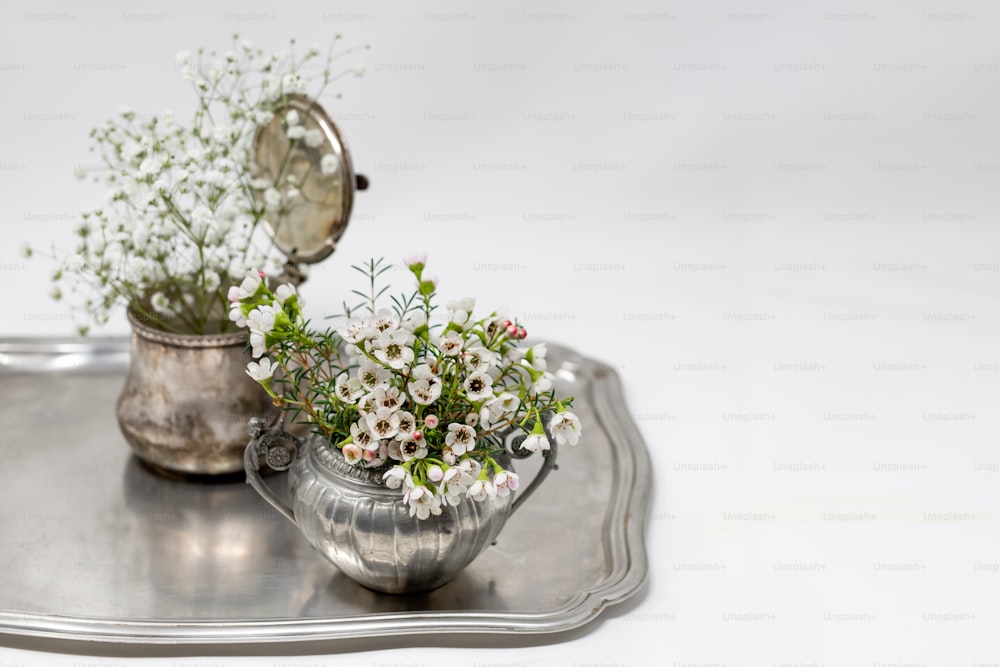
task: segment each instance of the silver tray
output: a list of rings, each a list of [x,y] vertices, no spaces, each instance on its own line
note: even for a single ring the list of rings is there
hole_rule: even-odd
[[[243,483],[197,484],[168,481],[145,470],[131,454],[117,427],[113,411],[129,355],[126,342],[36,341],[0,339],[0,633],[8,635],[136,644],[193,644],[291,642],[432,633],[552,633],[576,628],[596,618],[607,605],[621,602],[641,589],[648,570],[643,534],[651,491],[649,455],[625,407],[619,381],[612,368],[556,345],[549,345],[550,368],[557,372],[557,389],[576,396],[575,408],[587,430],[578,447],[561,453],[559,467],[505,527],[498,540],[452,582],[425,595],[393,596],[372,592],[348,580],[312,549],[298,531]],[[530,460],[518,464],[523,480],[532,475],[538,464]],[[282,486],[284,475],[275,475],[270,483]]]

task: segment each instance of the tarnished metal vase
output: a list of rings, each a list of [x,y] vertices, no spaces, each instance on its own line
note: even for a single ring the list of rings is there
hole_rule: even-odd
[[[265,431],[251,427],[254,438],[246,447],[245,463],[248,482],[277,510],[296,524],[312,547],[358,584],[384,593],[416,593],[439,587],[455,577],[494,541],[512,512],[544,476],[539,474],[515,501],[513,495],[478,502],[466,496],[458,506],[442,506],[442,514],[422,520],[411,516],[399,490],[388,489],[381,483],[382,471],[348,465],[340,451],[329,448],[319,437],[300,438],[276,429]],[[273,468],[287,469],[290,505],[277,496],[260,477],[258,469],[261,458]],[[501,464],[510,469],[506,457]]]
[[[130,364],[123,389],[117,404],[117,417],[122,433],[138,457],[150,467],[168,476],[186,478],[239,474],[243,469],[243,454],[246,443],[246,423],[254,416],[273,422],[276,411],[267,394],[244,372],[249,356],[244,332],[216,335],[184,335],[168,333],[151,328],[130,313],[129,318],[132,327]]]

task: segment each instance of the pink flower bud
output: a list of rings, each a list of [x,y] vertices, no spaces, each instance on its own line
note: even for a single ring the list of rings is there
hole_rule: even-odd
[[[436,415],[427,415],[424,419],[424,424],[427,428],[434,429],[438,425],[439,421]]]

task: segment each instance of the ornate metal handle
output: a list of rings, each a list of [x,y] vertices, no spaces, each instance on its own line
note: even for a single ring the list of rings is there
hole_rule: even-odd
[[[296,523],[292,509],[275,494],[266,484],[259,474],[260,460],[262,456],[269,467],[277,471],[287,470],[293,463],[298,453],[298,448],[304,444],[303,440],[285,431],[281,420],[270,429],[265,429],[263,419],[255,417],[248,422],[248,431],[252,438],[245,449],[244,465],[248,483],[271,505],[294,524]]]
[[[522,505],[545,479],[552,470],[559,469],[556,463],[557,445],[549,430],[549,418],[544,418],[543,425],[546,436],[550,444],[550,449],[543,451],[543,464],[531,482],[524,489],[517,492],[511,507],[510,516]],[[505,448],[512,457],[519,458],[526,458],[533,453],[523,449],[520,445],[526,437],[525,433],[518,429],[510,432],[504,439]]]

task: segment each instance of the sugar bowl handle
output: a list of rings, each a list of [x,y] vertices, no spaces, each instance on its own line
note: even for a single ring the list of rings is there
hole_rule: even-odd
[[[514,513],[527,499],[545,479],[552,470],[559,469],[556,463],[557,449],[557,444],[549,430],[548,423],[550,415],[543,419],[543,425],[547,439],[550,444],[548,449],[542,451],[543,459],[542,465],[530,483],[524,489],[517,491],[511,507],[510,514]],[[504,439],[504,447],[513,458],[526,458],[533,453],[520,447],[527,435],[521,429],[512,429]]]
[[[292,509],[264,482],[259,472],[260,462],[262,458],[270,468],[276,471],[285,471],[293,464],[304,441],[296,436],[285,431],[281,420],[273,427],[265,429],[263,419],[255,417],[248,422],[248,431],[252,438],[245,449],[244,466],[248,483],[272,506],[293,523],[297,525]]]

